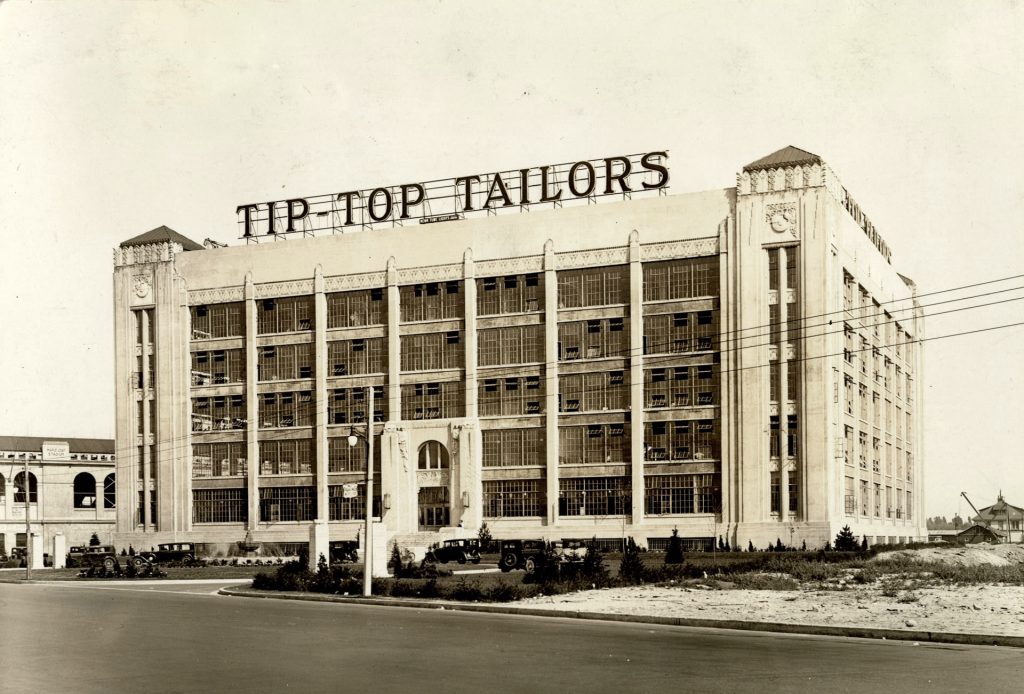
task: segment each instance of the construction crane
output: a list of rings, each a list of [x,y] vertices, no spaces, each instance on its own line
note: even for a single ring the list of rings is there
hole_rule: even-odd
[[[975,513],[981,523],[983,523],[985,528],[989,530],[990,521],[984,517],[982,515],[967,496],[965,492],[961,491],[961,495],[967,502]]]

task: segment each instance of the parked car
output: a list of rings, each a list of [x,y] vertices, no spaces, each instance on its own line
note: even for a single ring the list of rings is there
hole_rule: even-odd
[[[194,543],[188,542],[177,542],[175,543],[163,543],[157,545],[157,549],[146,552],[140,552],[141,556],[153,563],[163,564],[168,563],[180,563],[186,565],[191,565],[196,563],[196,548]]]
[[[542,562],[546,546],[545,540],[504,540],[500,542],[501,551],[499,566],[502,572],[506,572],[516,569],[523,569],[528,573],[533,573]]]
[[[329,543],[330,563],[349,562],[353,562],[358,561],[358,541],[352,540],[347,541],[332,541]]]
[[[443,541],[441,546],[431,550],[430,554],[437,563],[446,563],[453,561],[463,564],[469,562],[477,565],[480,561],[479,541],[475,539],[452,539]]]
[[[83,546],[72,546],[68,548],[68,552],[66,556],[66,567],[71,568],[77,567],[82,565],[82,556],[87,547]]]

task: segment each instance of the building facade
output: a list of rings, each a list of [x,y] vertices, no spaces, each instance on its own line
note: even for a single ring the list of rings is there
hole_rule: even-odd
[[[412,546],[487,526],[495,537],[634,539],[648,548],[664,547],[674,528],[694,550],[717,542],[821,546],[845,525],[874,541],[923,540],[920,369],[923,326],[913,284],[894,270],[887,246],[824,161],[791,146],[741,169],[735,188],[679,195],[622,196],[617,201],[421,224],[208,249],[163,226],[126,242],[114,251],[117,441],[126,471],[118,479],[117,533],[126,545],[181,539],[210,543],[307,541],[311,521],[327,520],[331,539],[353,539],[364,518],[366,446],[347,442],[372,419],[375,444],[373,506],[389,536]]]
[[[116,466],[114,441],[109,439],[53,438],[0,436],[0,554],[12,555],[15,548],[26,548],[26,510],[28,515],[30,533],[40,538],[46,554],[52,553],[54,536],[61,533],[65,546],[86,545],[94,532],[103,543],[110,542],[115,529],[116,497]],[[25,486],[26,467],[29,482]]]

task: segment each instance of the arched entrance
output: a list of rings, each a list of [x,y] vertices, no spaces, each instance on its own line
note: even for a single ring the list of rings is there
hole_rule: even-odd
[[[431,530],[450,525],[450,496],[448,484],[448,472],[450,465],[449,453],[445,446],[437,440],[423,442],[418,451],[418,474],[421,484],[418,490],[418,530]]]

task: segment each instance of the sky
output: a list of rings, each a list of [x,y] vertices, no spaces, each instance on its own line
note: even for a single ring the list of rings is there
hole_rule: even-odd
[[[653,150],[669,150],[673,192],[729,188],[742,166],[789,144],[818,154],[832,167],[893,250],[893,265],[926,293],[1024,274],[1024,137],[1024,3],[1016,1],[928,2],[517,2],[500,5],[472,2],[0,2],[0,433],[10,435],[114,437],[112,251],[121,241],[163,224],[193,239],[239,244],[235,210],[240,204]],[[1021,362],[1024,327],[1012,327],[926,343],[923,420],[927,515],[968,515],[960,491],[983,507],[1002,489],[1009,501],[1024,506],[1024,467],[1017,456],[1024,397]],[[1010,302],[931,317],[925,325],[930,338],[1024,321],[1024,302]],[[983,290],[1024,288],[1024,276]],[[1024,291],[1010,291],[983,300],[1024,297]],[[969,298],[977,289],[942,296]]]

